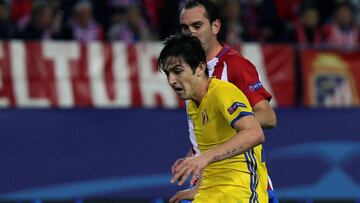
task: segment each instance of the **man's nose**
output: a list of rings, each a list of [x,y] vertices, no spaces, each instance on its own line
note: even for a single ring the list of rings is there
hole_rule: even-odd
[[[176,78],[173,74],[169,73],[168,77],[168,81],[170,85],[172,85],[176,84]]]
[[[195,29],[191,27],[189,29],[189,34],[193,36],[197,36],[197,32],[196,29]]]

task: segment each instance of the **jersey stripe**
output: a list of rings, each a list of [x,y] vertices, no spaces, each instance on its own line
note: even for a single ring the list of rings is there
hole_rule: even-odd
[[[240,112],[240,113],[237,117],[232,120],[230,124],[233,129],[234,127],[235,122],[239,120],[240,118],[244,116],[253,115],[253,113],[251,112],[247,112],[244,111]]]
[[[225,61],[222,63],[224,64],[221,77],[221,80],[228,81],[228,78],[227,65]]]
[[[247,163],[248,169],[250,173],[250,184],[251,194],[249,202],[252,203],[258,203],[258,195],[256,191],[259,179],[257,173],[256,174],[257,167],[256,158],[255,160],[253,148],[252,150],[251,148],[250,150],[244,153]]]
[[[254,148],[250,150],[252,152],[250,153],[255,165],[255,167],[254,165],[256,175],[255,176],[255,192],[256,190],[258,186],[259,181],[259,177],[257,173],[256,174],[257,170],[257,161],[255,155]],[[255,194],[256,195],[255,198],[256,202],[258,202],[258,194],[256,191]]]

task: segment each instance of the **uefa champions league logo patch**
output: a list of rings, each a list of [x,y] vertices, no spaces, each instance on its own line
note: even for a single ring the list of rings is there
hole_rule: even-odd
[[[261,82],[259,81],[249,86],[249,91],[252,92],[253,92],[259,89],[263,86]]]
[[[230,106],[227,110],[231,115],[235,112],[238,107],[242,107],[245,108],[247,107],[244,103],[238,102],[236,102],[232,104],[231,107]]]

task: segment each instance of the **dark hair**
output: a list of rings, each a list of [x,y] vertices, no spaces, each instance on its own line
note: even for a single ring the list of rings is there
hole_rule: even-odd
[[[178,59],[185,62],[190,66],[194,73],[196,69],[200,63],[204,63],[206,66],[206,55],[200,41],[197,37],[183,34],[177,34],[175,35],[171,35],[170,37],[166,38],[163,44],[165,45],[160,54],[157,62],[158,68],[164,71],[169,63],[168,59],[173,58]],[[208,70],[206,67],[205,72],[206,76],[208,76]]]
[[[209,0],[188,0],[185,2],[184,9],[189,9],[193,8],[197,6],[201,6],[205,8],[206,14],[205,18],[206,17],[209,19],[210,23],[211,23],[218,19],[220,20],[219,12],[218,12],[219,10],[215,3]]]

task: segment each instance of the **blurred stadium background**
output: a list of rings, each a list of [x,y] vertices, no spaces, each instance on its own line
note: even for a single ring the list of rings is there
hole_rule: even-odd
[[[163,203],[181,187],[170,184],[170,168],[174,160],[184,155],[190,146],[187,137],[186,116],[183,109],[184,105],[167,86],[166,77],[156,70],[156,58],[162,46],[160,42],[168,35],[178,31],[178,11],[183,1],[177,0],[95,0],[91,1],[61,0],[0,0],[0,203],[79,203],[112,202]],[[278,117],[278,128],[265,131],[267,139],[265,146],[269,171],[281,202],[360,202],[360,72],[359,1],[321,0],[225,0],[219,2],[223,19],[223,30],[220,39],[238,50],[255,64],[265,86],[274,96],[272,102]]]

